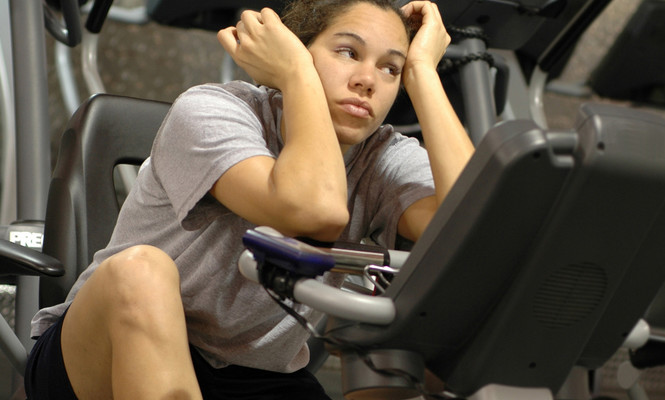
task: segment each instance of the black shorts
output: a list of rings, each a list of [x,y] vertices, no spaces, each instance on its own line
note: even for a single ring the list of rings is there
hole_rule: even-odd
[[[234,399],[259,400],[332,400],[326,394],[317,379],[308,371],[304,369],[291,373],[280,373],[233,365],[219,369],[212,368],[194,348],[190,347],[195,370],[204,399],[219,400]]]
[[[28,400],[77,400],[65,370],[60,343],[61,331],[65,313],[61,318],[41,335],[35,344],[29,356],[27,366],[24,377],[26,393]]]
[[[317,380],[310,372],[304,369],[289,374],[273,372],[238,366],[231,366],[217,370],[210,366],[193,347],[190,347],[195,370],[204,399],[209,400],[243,399],[252,400],[300,400],[330,400]],[[63,316],[45,332],[37,341],[29,357],[25,377],[26,394],[29,400],[77,400],[69,380],[64,365],[60,343]]]

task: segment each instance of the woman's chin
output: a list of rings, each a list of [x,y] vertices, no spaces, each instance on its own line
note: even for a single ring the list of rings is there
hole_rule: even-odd
[[[353,127],[344,127],[336,129],[337,137],[340,143],[340,145],[349,147],[360,143],[368,138],[378,128],[370,130],[366,127],[361,128]]]

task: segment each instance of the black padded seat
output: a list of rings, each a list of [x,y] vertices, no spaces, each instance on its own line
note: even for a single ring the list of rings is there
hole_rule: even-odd
[[[43,278],[40,285],[41,307],[61,303],[80,273],[89,265],[95,252],[106,246],[114,228],[119,208],[113,176],[115,167],[120,164],[140,165],[149,155],[154,137],[170,107],[169,103],[104,94],[98,94],[86,101],[71,118],[61,138],[60,150],[49,190],[44,237],[43,252],[61,261],[65,268],[65,276],[60,278]]]

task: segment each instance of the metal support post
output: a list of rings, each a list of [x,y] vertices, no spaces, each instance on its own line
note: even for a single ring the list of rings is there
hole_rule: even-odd
[[[40,221],[44,219],[50,173],[50,143],[48,107],[48,95],[43,5],[41,0],[11,0],[10,4],[15,91],[16,150],[18,163],[17,168],[17,219],[24,221]],[[38,298],[39,280],[35,277],[22,277],[18,279],[16,299],[16,333],[28,351],[33,346],[30,337],[30,320],[38,308]]]
[[[496,107],[494,102],[493,87],[490,78],[490,69],[488,63],[482,60],[475,60],[461,67],[460,72],[462,91],[464,94],[464,104],[468,130],[473,143],[477,145],[484,135],[496,122]],[[471,37],[461,40],[460,45],[465,55],[474,54],[482,54],[486,52],[487,48],[485,43],[482,39],[474,37]]]

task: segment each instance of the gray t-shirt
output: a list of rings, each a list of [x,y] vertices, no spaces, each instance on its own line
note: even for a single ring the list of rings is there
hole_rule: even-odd
[[[96,253],[92,263],[79,277],[65,303],[40,310],[33,320],[32,335],[39,336],[65,311],[78,291],[102,260],[126,248],[139,244],[149,244],[164,250],[176,263],[180,271],[182,300],[185,309],[189,340],[213,366],[217,368],[232,364],[281,372],[292,372],[306,365],[310,356],[306,343],[308,334],[270,298],[261,286],[247,280],[238,273],[237,262],[242,249],[242,234],[253,225],[233,213],[214,199],[208,191],[223,173],[240,161],[258,155],[277,157],[283,145],[280,132],[282,97],[279,91],[242,82],[234,82],[223,85],[209,84],[195,87],[182,94],[174,103],[156,137],[150,157],[141,168],[135,184],[124,204],[108,246]],[[392,248],[396,235],[397,221],[404,210],[415,201],[434,193],[427,155],[416,140],[403,137],[386,124],[364,142],[349,149],[345,155],[351,220],[340,239],[357,242],[366,237]],[[320,317],[319,313],[297,303],[293,308],[315,323]],[[332,285],[339,285],[344,277],[327,273],[321,280]]]

